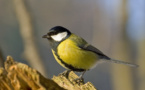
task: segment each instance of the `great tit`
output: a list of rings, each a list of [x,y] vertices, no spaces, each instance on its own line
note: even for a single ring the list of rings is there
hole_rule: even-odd
[[[50,44],[52,51],[53,54],[57,62],[62,66],[67,69],[67,70],[66,74],[68,78],[68,76],[70,71],[74,71],[83,72],[80,76],[79,79],[83,79],[83,76],[86,71],[91,69],[96,66],[99,62],[104,61],[111,62],[115,63],[128,65],[130,66],[137,67],[138,65],[133,64],[126,62],[113,59],[107,56],[99,50],[93,46],[89,44],[82,38],[72,33],[67,29],[61,26],[56,26],[52,28],[51,28],[47,34],[43,36],[43,38],[47,38]]]

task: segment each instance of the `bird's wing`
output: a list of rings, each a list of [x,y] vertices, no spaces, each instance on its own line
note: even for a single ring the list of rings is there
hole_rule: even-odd
[[[70,39],[73,41],[75,41],[76,45],[81,49],[88,51],[90,51],[96,53],[99,57],[101,59],[105,59],[110,60],[110,58],[104,54],[99,50],[93,46],[89,44],[82,38],[74,34],[71,34],[76,36],[69,38]]]
[[[87,44],[85,46],[81,47],[80,48],[84,50],[91,51],[97,54],[98,56],[99,54],[100,59],[106,59],[110,60],[110,58],[104,54],[98,49],[91,45]]]

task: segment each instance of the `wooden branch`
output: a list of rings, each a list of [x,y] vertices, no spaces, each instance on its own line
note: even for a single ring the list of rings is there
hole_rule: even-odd
[[[32,90],[30,89],[35,90],[47,90],[45,89],[50,90],[65,90],[59,86],[52,80],[46,78],[42,76],[39,72],[34,69],[33,69],[22,63],[15,62],[12,57],[8,56],[6,61],[5,64],[5,69],[1,68],[0,71],[0,90]]]
[[[44,75],[47,76],[46,71],[44,67],[44,64],[43,64],[39,54],[38,51],[37,45],[35,41],[36,41],[34,37],[35,37],[34,32],[33,24],[32,23],[32,19],[29,12],[28,8],[25,3],[27,2],[24,0],[12,0],[14,4],[14,8],[16,13],[16,16],[18,20],[20,27],[20,33],[22,37],[24,45],[24,56],[28,62],[31,66],[39,71]]]
[[[64,90],[66,89],[71,90],[96,90],[94,86],[89,82],[85,84],[81,83],[82,84],[78,84],[71,81],[75,79],[76,78],[78,78],[78,76],[72,72],[70,74],[69,81],[66,77],[62,76],[64,75],[54,76],[52,80],[50,79],[48,79],[42,76],[37,70],[33,69],[22,63],[15,62],[12,57],[8,56],[6,61],[5,64],[5,68],[0,68],[0,90],[32,90]]]
[[[74,80],[79,77],[73,72],[70,72],[69,77],[69,79],[68,79],[64,76],[60,74],[61,75],[55,76],[53,76],[52,80],[53,80],[60,86],[66,89],[71,90],[97,90],[93,85],[91,82],[88,82],[84,84],[85,83],[80,82],[79,84],[72,80]]]

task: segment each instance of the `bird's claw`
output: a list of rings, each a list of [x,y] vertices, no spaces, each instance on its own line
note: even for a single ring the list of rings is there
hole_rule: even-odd
[[[72,81],[75,81],[73,82],[80,84],[78,85],[84,84],[84,79],[81,77],[78,78]]]
[[[64,72],[59,74],[59,75],[65,76],[68,80],[69,74],[71,71],[69,70],[67,70],[65,71]]]

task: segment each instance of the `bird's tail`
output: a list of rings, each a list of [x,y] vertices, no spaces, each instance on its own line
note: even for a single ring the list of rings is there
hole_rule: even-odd
[[[113,59],[108,59],[110,60],[106,59],[103,59],[103,61],[107,62],[105,61],[109,62],[114,63],[127,65],[133,67],[138,67],[139,65],[134,64],[127,62],[122,61]]]

